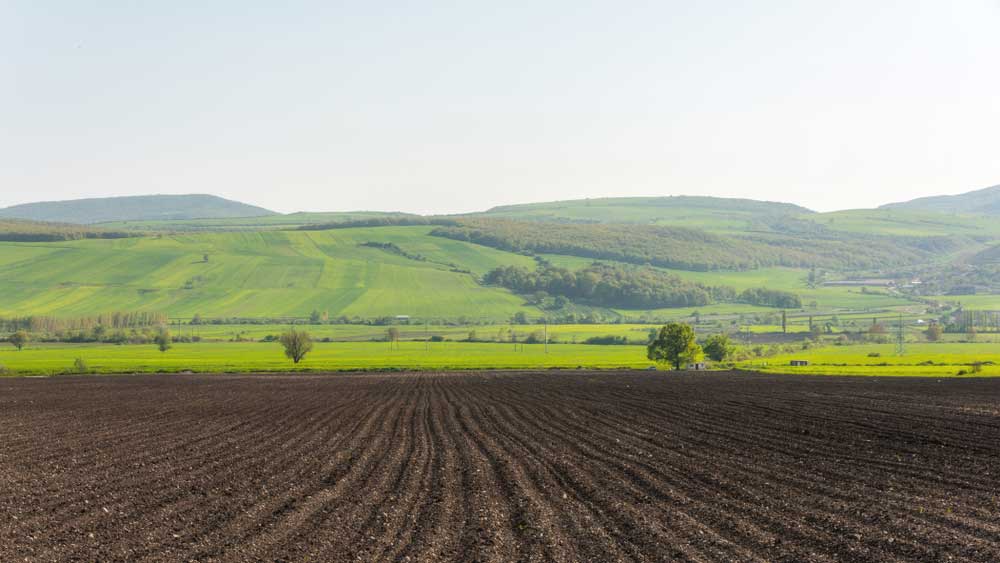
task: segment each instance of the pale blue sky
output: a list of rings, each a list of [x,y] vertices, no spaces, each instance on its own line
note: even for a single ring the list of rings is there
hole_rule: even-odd
[[[700,194],[790,201],[821,210],[867,206],[925,195],[962,192],[1000,183],[1000,0],[684,1],[335,2],[7,0],[0,6],[0,206],[39,200],[151,193],[212,193],[284,211],[373,209],[457,213],[508,203],[602,196]]]

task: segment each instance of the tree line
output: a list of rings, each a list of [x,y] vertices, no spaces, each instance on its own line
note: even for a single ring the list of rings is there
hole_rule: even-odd
[[[115,239],[142,236],[136,233],[117,231],[112,231],[78,225],[71,225],[18,220],[0,220],[0,241],[9,242],[54,242],[87,239]]]
[[[589,305],[635,309],[647,309],[704,306],[716,302],[742,302],[762,306],[782,308],[801,308],[801,299],[796,295],[786,291],[762,289],[749,289],[740,293],[728,286],[709,286],[684,280],[676,275],[653,268],[617,265],[596,262],[584,268],[574,271],[554,266],[542,260],[534,271],[518,266],[501,266],[490,271],[482,278],[485,284],[504,287],[520,294],[531,295],[536,302],[542,302],[545,296],[550,295]]]
[[[133,312],[113,312],[96,315],[71,318],[61,318],[46,316],[0,317],[0,332],[15,332],[23,330],[34,333],[55,333],[75,331],[91,331],[98,327],[106,329],[132,329],[159,326],[168,323],[167,317],[164,313],[135,311]]]

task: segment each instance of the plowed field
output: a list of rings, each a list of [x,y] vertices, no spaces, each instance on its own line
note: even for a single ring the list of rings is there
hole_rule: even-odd
[[[311,376],[146,376],[0,380],[0,561],[760,561],[1000,561],[1000,380],[877,379],[714,374],[546,372]]]

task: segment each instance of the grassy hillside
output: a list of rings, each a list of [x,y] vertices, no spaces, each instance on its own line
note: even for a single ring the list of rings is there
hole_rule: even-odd
[[[231,218],[264,216],[274,214],[269,210],[209,195],[154,195],[85,199],[65,201],[31,203],[0,209],[0,217],[63,223],[88,224],[122,221],[179,220],[206,218]]]
[[[479,215],[496,218],[592,223],[634,223],[688,227],[723,232],[735,232],[751,230],[759,223],[776,217],[811,214],[810,210],[791,204],[741,199],[688,196],[664,197],[603,198],[552,202],[495,207]]]
[[[102,227],[112,229],[122,229],[131,231],[164,232],[234,231],[236,230],[293,229],[310,225],[322,225],[355,222],[387,217],[391,218],[412,217],[404,213],[358,211],[356,212],[302,212],[287,214],[277,214],[254,217],[203,219],[139,221],[126,221],[103,223]]]
[[[264,231],[157,235],[115,240],[77,240],[43,243],[0,243],[0,316],[48,315],[66,318],[116,311],[158,311],[174,317],[306,317],[314,310],[329,312],[330,316],[370,318],[401,315],[425,318],[506,320],[519,311],[536,318],[543,312],[525,304],[526,299],[502,288],[481,286],[479,278],[496,267],[510,265],[533,269],[536,262],[529,256],[467,242],[429,235],[434,226],[340,228],[320,231]],[[690,281],[743,289],[757,286],[792,291],[820,307],[882,307],[906,303],[901,298],[855,292],[848,288],[807,288],[805,270],[780,268],[740,272],[677,272]],[[738,303],[721,303],[699,308],[608,312],[631,318],[674,318],[694,313],[739,314],[767,309]],[[583,257],[552,256],[572,267],[590,263]],[[594,309],[580,306],[564,312],[587,315]]]
[[[38,244],[0,243],[0,315],[40,314],[78,316],[117,310],[156,310],[179,316],[252,317],[305,316],[315,309],[338,315],[370,317],[401,314],[428,317],[506,318],[523,308],[521,299],[501,289],[480,287],[474,277],[502,264],[533,265],[532,259],[471,244],[427,236],[428,227],[391,227],[312,232],[269,232],[201,234],[149,237],[120,240],[91,240]],[[376,248],[359,246],[366,242],[391,242],[423,260],[412,259]]]
[[[1000,185],[957,195],[925,197],[905,202],[893,203],[882,206],[883,209],[901,209],[948,213],[983,215],[995,216],[1000,215]]]
[[[882,209],[862,209],[813,214],[802,218],[834,231],[842,231],[850,233],[872,234],[894,236],[936,236],[963,235],[973,237],[1000,238],[1000,223],[987,217],[896,208],[884,208]]]

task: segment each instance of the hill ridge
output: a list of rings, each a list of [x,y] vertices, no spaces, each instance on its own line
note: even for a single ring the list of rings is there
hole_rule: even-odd
[[[124,196],[33,202],[0,209],[0,217],[36,221],[78,224],[92,224],[127,221],[203,219],[257,217],[277,214],[267,209],[209,194],[157,194],[153,195]]]
[[[904,209],[928,211],[943,213],[961,213],[979,215],[1000,215],[1000,184],[989,187],[954,195],[943,195],[923,197],[901,202],[897,202],[881,205],[878,209]]]

